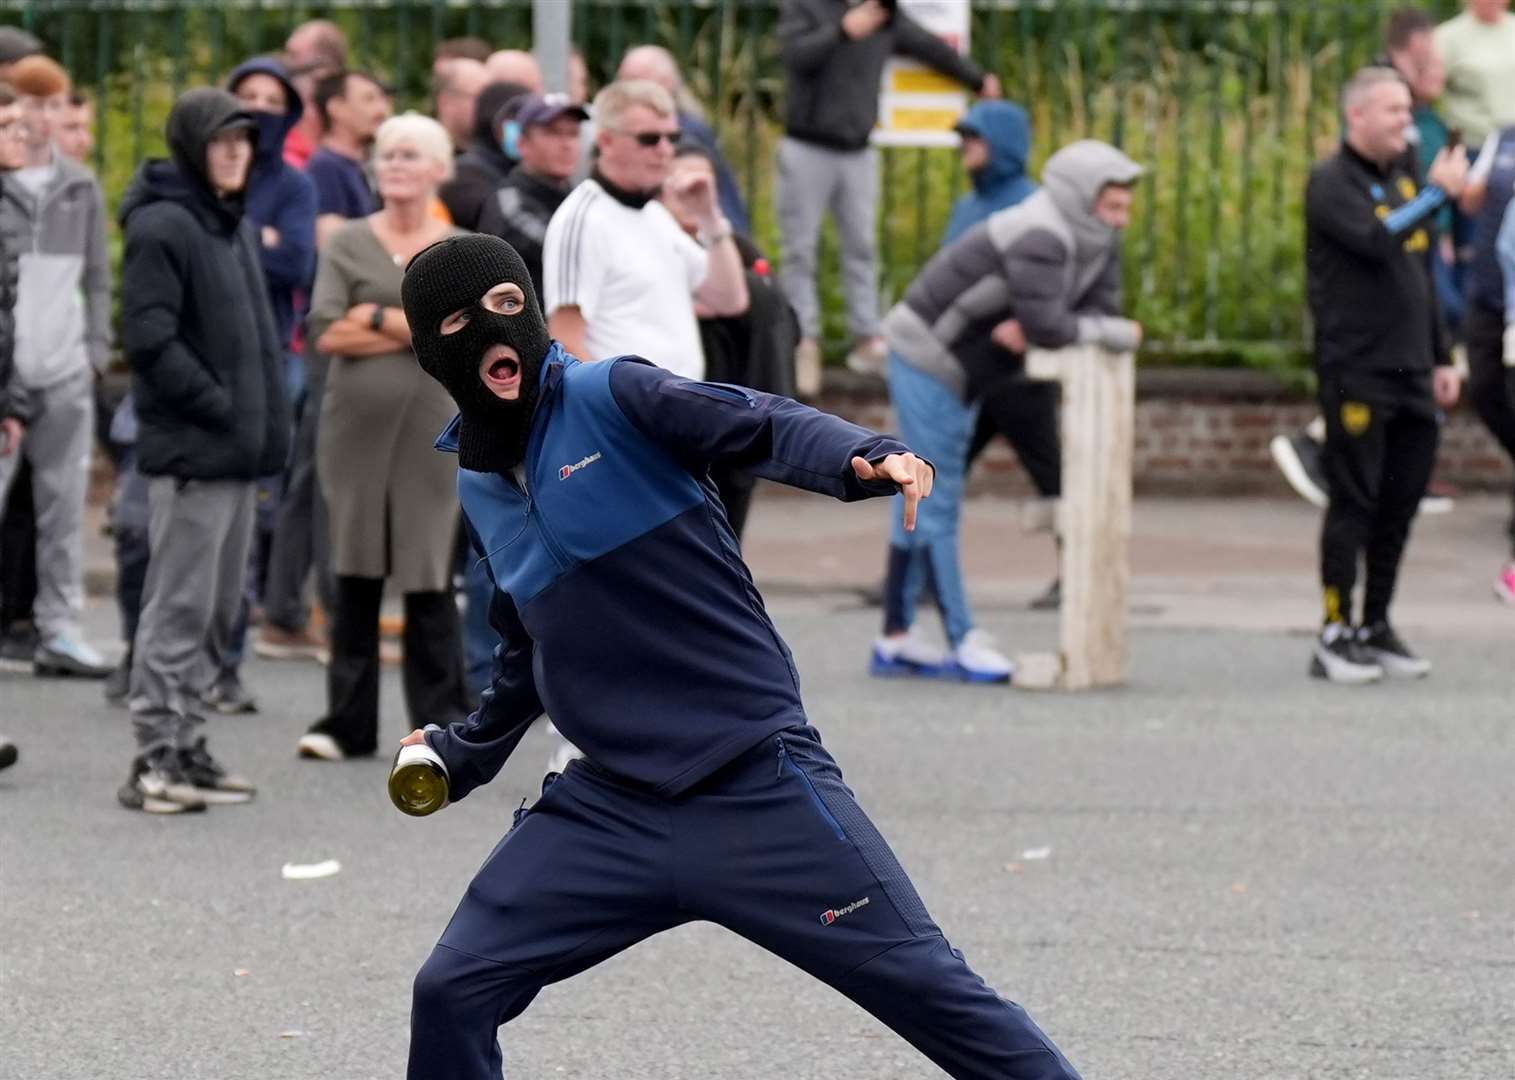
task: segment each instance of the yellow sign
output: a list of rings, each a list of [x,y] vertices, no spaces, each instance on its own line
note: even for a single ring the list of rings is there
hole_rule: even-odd
[[[953,128],[968,106],[968,95],[963,85],[911,57],[897,55],[890,58],[881,78],[879,120],[871,139],[879,146],[956,147],[961,142]],[[963,56],[968,52],[971,12],[970,0],[895,0],[895,9]]]
[[[913,108],[894,108],[890,110],[889,125],[890,129],[897,132],[951,132],[962,115],[960,111],[953,109]]]
[[[889,88],[893,93],[912,93],[958,95],[962,93],[962,87],[954,80],[931,69],[915,67],[897,67],[891,73]]]

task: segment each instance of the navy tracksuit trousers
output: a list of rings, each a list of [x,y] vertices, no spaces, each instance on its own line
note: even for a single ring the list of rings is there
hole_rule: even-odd
[[[814,729],[796,726],[756,746],[692,790],[671,800],[628,785],[587,761],[575,761],[518,821],[483,865],[414,985],[409,1080],[499,1080],[503,1067],[496,1029],[520,1014],[544,986],[569,978],[656,933],[700,918],[726,927],[833,986],[901,1035],[951,1076],[987,1080],[1077,1080],[1078,1074],[1020,1006],[1001,998],[975,974],[937,928],[892,852],[857,804]]]

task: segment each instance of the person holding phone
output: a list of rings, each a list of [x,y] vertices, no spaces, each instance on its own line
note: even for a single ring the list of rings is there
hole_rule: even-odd
[[[1436,155],[1423,187],[1405,164],[1412,94],[1394,70],[1370,66],[1356,73],[1342,93],[1347,132],[1339,150],[1312,170],[1305,199],[1308,298],[1315,332],[1314,352],[1326,432],[1323,460],[1330,498],[1320,539],[1324,621],[1308,666],[1312,676],[1343,684],[1364,684],[1390,676],[1423,678],[1432,668],[1399,638],[1388,617],[1402,556],[1435,460],[1442,411],[1456,403],[1461,389],[1430,274],[1435,212],[1462,192],[1469,168],[1462,147]],[[1360,560],[1366,568],[1360,619],[1354,620],[1353,594]]]

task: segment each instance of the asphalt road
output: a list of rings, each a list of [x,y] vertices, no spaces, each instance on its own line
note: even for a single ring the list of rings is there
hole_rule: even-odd
[[[800,662],[812,714],[862,802],[895,846],[938,922],[991,984],[1028,1007],[1088,1078],[1327,1078],[1506,1080],[1515,1075],[1515,734],[1509,637],[1432,634],[1416,642],[1439,663],[1430,681],[1345,691],[1304,679],[1305,638],[1274,633],[1138,630],[1130,687],[1073,697],[866,678],[861,667],[874,617],[839,596],[784,596],[773,606]],[[101,705],[97,687],[0,675],[0,728],[21,744],[22,761],[0,779],[0,1078],[359,1078],[403,1075],[411,980],[469,879],[538,780],[548,742],[535,730],[496,783],[430,820],[407,820],[386,803],[386,761],[323,765],[295,760],[293,743],[322,701],[319,667],[251,663],[246,676],[264,704],[261,716],[213,721],[212,746],[263,786],[255,803],[172,820],[126,813],[113,800],[131,752],[126,716]],[[726,931],[701,925],[670,932],[546,993],[503,1033],[508,1076],[610,1078],[900,1078],[938,1075],[924,1059],[847,1001]],[[1051,645],[1054,620],[996,608],[986,621],[1013,650]],[[281,864],[340,859],[341,873],[319,881],[284,881]],[[396,675],[385,683],[385,741],[404,729]],[[103,635],[113,620],[102,604],[90,618]]]

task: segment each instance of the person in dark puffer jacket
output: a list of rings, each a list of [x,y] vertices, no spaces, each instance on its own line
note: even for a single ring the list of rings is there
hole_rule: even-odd
[[[125,237],[122,300],[123,339],[139,421],[138,466],[149,479],[152,545],[131,680],[131,705],[140,754],[119,797],[128,808],[167,813],[204,808],[207,802],[242,802],[252,798],[253,786],[221,769],[195,735],[199,697],[215,676],[238,614],[253,525],[256,480],[282,470],[289,449],[290,413],[284,385],[284,358],[243,199],[256,141],[257,120],[227,91],[202,87],[182,95],[169,116],[166,133],[173,159],[144,162],[122,202],[120,215]]]
[[[454,176],[442,185],[438,194],[453,223],[461,228],[478,232],[485,208],[517,165],[517,159],[505,146],[506,106],[530,93],[530,88],[513,82],[493,82],[484,87],[477,99],[475,134],[465,151],[456,158]]]

